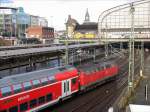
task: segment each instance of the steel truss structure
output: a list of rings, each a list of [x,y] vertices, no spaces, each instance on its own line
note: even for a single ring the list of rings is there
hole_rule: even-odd
[[[134,31],[136,39],[137,37],[142,38],[150,38],[150,0],[143,0],[141,1],[135,2],[122,5],[115,7],[112,8],[107,10],[102,13],[101,14],[98,19],[98,28],[99,38],[105,38],[106,36],[107,35],[107,38],[119,38],[117,37],[124,38],[129,37],[131,33],[131,24],[132,20],[131,13],[131,3],[133,6],[135,11],[134,12],[134,27],[135,31]],[[106,33],[107,31],[107,34]]]
[[[101,14],[98,19],[98,35],[100,40],[103,39],[105,39],[106,40],[105,45],[105,54],[107,57],[108,53],[109,44],[107,40],[111,38],[118,39],[128,38],[129,40],[129,69],[128,84],[129,90],[132,90],[134,81],[134,52],[135,54],[134,47],[134,38],[150,38],[150,0],[140,0],[142,1],[138,1],[117,6],[107,10],[102,13]],[[144,46],[144,42],[141,41],[141,68],[140,72],[142,76],[143,73],[144,65],[144,50],[143,52]]]

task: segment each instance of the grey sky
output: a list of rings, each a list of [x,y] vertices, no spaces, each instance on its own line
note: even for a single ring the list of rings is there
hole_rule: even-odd
[[[83,22],[85,13],[87,8],[89,9],[89,12],[91,21],[97,22],[98,18],[98,17],[100,14],[100,13],[109,8],[126,3],[133,1],[134,0],[14,0],[15,4],[16,7],[20,6],[24,7],[25,11],[26,12],[34,15],[38,15],[47,18],[49,22],[49,26],[53,25],[56,30],[60,30],[65,29],[65,25],[64,24],[67,19],[68,15],[71,14],[72,18],[76,19],[79,23],[81,23]]]

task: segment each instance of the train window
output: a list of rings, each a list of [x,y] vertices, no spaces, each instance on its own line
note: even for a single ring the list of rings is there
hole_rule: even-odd
[[[20,104],[20,112],[26,111],[28,108],[28,103],[26,102],[27,103]]]
[[[64,94],[66,91],[66,83],[64,83]]]
[[[22,89],[21,84],[16,84],[18,85],[13,85],[14,93],[17,93],[21,91]]]
[[[67,81],[67,91],[69,91],[69,81]]]
[[[31,100],[30,103],[30,108],[32,108],[36,106],[37,104],[37,100],[35,99],[33,100]]]
[[[55,77],[49,76],[48,79],[50,82],[51,83],[55,82]]]
[[[41,81],[42,85],[46,85],[48,83],[48,79],[46,78],[42,78]]]
[[[63,71],[67,69],[64,67],[59,68],[60,71]]]
[[[39,86],[40,85],[40,81],[38,80],[33,80],[32,82],[35,87]]]
[[[104,65],[101,67],[104,69],[106,69],[106,66]]]
[[[96,72],[100,71],[101,69],[99,66],[96,68]]]
[[[5,87],[1,88],[1,92],[3,96],[7,96],[11,94],[11,90],[10,86]]]
[[[47,102],[52,100],[52,94],[47,94],[46,96],[46,100]]]
[[[12,107],[9,109],[9,112],[18,112],[18,107],[16,106]]]
[[[24,82],[23,85],[25,90],[27,90],[31,89],[31,83],[29,82]]]
[[[76,78],[72,79],[72,84],[75,84],[76,82]]]
[[[110,64],[110,67],[113,67],[114,65],[115,64]]]
[[[90,71],[86,71],[86,74],[90,74]]]
[[[112,66],[110,67],[113,67],[117,65],[114,63],[110,65]]]
[[[110,65],[106,65],[106,68],[110,68]]]
[[[43,96],[38,99],[38,103],[41,104],[45,102],[45,97]]]

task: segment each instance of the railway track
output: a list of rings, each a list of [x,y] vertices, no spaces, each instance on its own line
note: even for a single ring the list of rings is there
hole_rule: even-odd
[[[50,109],[53,112],[107,112],[109,107],[111,107],[111,106],[122,91],[127,85],[127,80],[128,62],[128,57],[124,57],[126,58],[115,58],[114,62],[118,63],[119,67],[121,70],[118,76],[117,76],[115,81],[112,81],[107,83],[100,86],[95,89],[92,89],[92,91],[89,91],[83,94],[78,95],[67,100],[62,102],[62,103],[57,104],[42,111],[45,112],[49,112]],[[137,63],[139,60],[138,56],[135,60]],[[103,61],[106,59],[102,59],[99,61]],[[137,66],[139,65],[138,63]],[[110,60],[112,60],[111,58]]]
[[[93,106],[94,107],[86,112],[99,112],[101,108],[102,109],[104,109],[100,111],[103,112],[107,112],[109,108],[110,107],[111,107],[113,103],[121,93],[122,91],[127,85],[128,80],[127,79],[127,75],[125,74],[129,73],[127,71],[125,72],[124,73],[119,79],[118,81],[117,79],[118,83],[117,85],[119,85],[118,89],[117,87],[117,91],[115,95],[113,91],[111,92],[113,93],[109,92],[111,93],[110,96],[107,97],[107,95],[104,101],[103,99],[103,105]],[[137,71],[139,69],[139,65],[138,63],[135,67],[135,71]],[[139,74],[137,72],[134,74]]]
[[[58,104],[55,106],[51,107],[45,110],[50,110],[55,112],[107,112],[109,108],[110,107],[111,107],[114,102],[118,97],[121,93],[123,89],[127,86],[128,61],[127,57],[122,60],[121,59],[117,59],[115,60],[119,65],[121,70],[119,74],[116,78],[116,81],[112,81],[102,85],[91,91],[89,91],[86,93],[79,95],[76,96],[78,97],[74,97],[62,103]],[[137,62],[135,63],[139,62],[139,58],[137,57],[135,61]],[[139,65],[140,64],[136,64],[136,67],[134,68],[138,69]],[[45,112],[49,112],[47,111],[42,111]]]
[[[121,93],[123,89],[127,86],[127,73],[129,73],[125,70],[129,67],[127,66],[123,68],[125,69],[121,71],[124,73],[120,73],[119,77],[117,77],[116,82],[111,84],[111,86],[105,86],[104,91],[101,91],[97,92],[95,96],[91,97],[88,101],[83,103],[84,104],[81,104],[75,108],[68,112],[107,112],[108,110],[116,99]],[[135,68],[136,69],[138,69],[139,68],[138,63]],[[121,67],[125,65],[123,64],[122,64]],[[127,62],[124,63],[127,64]],[[116,85],[117,83],[117,87]],[[114,92],[115,91],[117,92]]]
[[[102,89],[107,89],[104,91],[100,91],[96,93],[93,97],[89,97],[91,98],[87,100],[89,101],[82,103],[84,104],[81,104],[77,107],[71,110],[70,112],[89,112],[98,105],[98,106],[104,104],[104,102],[110,101],[111,97],[112,99],[113,94],[110,94],[114,92],[114,90],[117,90],[116,84],[116,82],[114,83],[112,83],[110,87],[109,85]],[[124,85],[124,81],[122,79],[118,79],[117,82],[117,84],[119,81],[119,85],[123,85],[119,87],[119,89],[123,87]],[[100,95],[101,93],[101,97],[99,97]],[[116,88],[114,88],[115,86]]]
[[[93,91],[87,91],[89,92],[79,95],[78,94],[76,99],[76,97],[72,97],[72,98],[67,100],[60,104],[58,104],[56,105],[51,107],[44,110],[42,111],[45,112],[49,112],[45,110],[49,110],[56,112],[54,111],[61,112],[89,112],[94,109],[95,105],[104,105],[102,104],[103,100],[107,99],[111,100],[112,99],[112,95],[115,95],[111,93],[113,93],[118,90],[119,86],[117,86],[117,82],[119,84],[118,80],[119,81],[121,82],[119,83],[123,83],[125,82],[121,80],[124,80],[122,75],[120,75],[119,75],[116,80],[118,81],[112,81],[102,85],[97,88],[92,90]],[[124,61],[128,59],[126,58],[123,60],[118,58],[118,59],[114,60],[120,65],[120,68],[122,68],[122,71],[126,71],[127,67],[122,67],[127,65],[128,61]],[[120,72],[120,74],[124,73],[122,72]],[[119,87],[122,88],[124,87]],[[99,112],[98,110],[97,112]],[[125,75],[124,76],[125,78]]]

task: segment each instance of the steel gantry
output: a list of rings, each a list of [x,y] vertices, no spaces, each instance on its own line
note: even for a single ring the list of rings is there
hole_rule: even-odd
[[[141,42],[141,54],[140,52],[141,56],[141,63],[140,72],[140,76],[143,77],[144,72],[143,74],[144,70],[144,42]]]
[[[135,55],[136,50],[133,48],[135,48],[135,44],[133,43],[137,42],[137,39],[139,39],[141,44],[141,51],[140,56],[141,54],[141,60],[140,75],[143,76],[144,70],[144,41],[141,39],[150,39],[150,0],[142,0],[138,1],[121,5],[114,7],[104,11],[105,12],[101,13],[98,19],[98,36],[103,43],[105,43],[105,52],[107,55],[108,49],[108,42],[103,42],[105,41],[109,41],[110,44],[111,40],[115,40],[117,42],[122,42],[116,40],[122,40],[127,39],[128,41],[128,45],[129,51],[128,49],[129,55],[129,64],[128,83],[128,90],[132,90],[133,84],[135,79],[134,75]]]
[[[133,3],[130,4],[131,9],[130,7],[131,21],[131,34],[129,40],[129,66],[128,81],[128,91],[133,91],[133,86],[134,80],[133,82],[134,78],[134,15],[135,9],[133,5]]]

